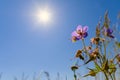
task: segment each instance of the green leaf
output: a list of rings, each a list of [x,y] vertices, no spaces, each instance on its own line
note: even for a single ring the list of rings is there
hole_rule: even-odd
[[[109,68],[110,75],[111,74],[116,72],[116,65],[114,63],[110,63]]]
[[[92,76],[96,76],[97,73],[93,70],[90,70],[88,74],[87,74],[82,77]]]
[[[107,59],[103,64],[102,67],[103,72],[104,71],[108,71],[109,68],[108,61]]]
[[[100,66],[95,62],[95,67],[97,71],[98,72],[102,71],[101,70]]]
[[[94,71],[94,69],[88,68],[86,69],[89,69],[90,71]]]

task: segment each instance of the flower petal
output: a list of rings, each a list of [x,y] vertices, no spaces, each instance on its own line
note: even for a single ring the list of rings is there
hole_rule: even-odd
[[[79,36],[79,33],[78,35],[76,31],[73,31],[71,36],[77,36],[75,37]]]
[[[84,26],[83,28],[83,32],[87,32],[88,30],[88,26]]]
[[[112,34],[113,32],[113,30],[109,28],[107,30],[108,34]]]
[[[71,35],[72,37],[72,42],[76,42],[78,40],[82,38],[80,37],[79,34],[78,35],[76,31],[74,31],[74,33],[73,31]]]
[[[86,31],[83,36],[85,39],[88,35],[88,33]]]
[[[113,38],[115,37],[111,34],[109,34],[108,37]]]
[[[82,31],[82,26],[80,25],[78,25],[76,29],[76,31],[78,31],[82,32],[83,30]]]

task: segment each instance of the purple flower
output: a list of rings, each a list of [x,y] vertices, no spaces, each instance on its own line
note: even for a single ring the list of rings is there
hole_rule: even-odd
[[[72,32],[72,41],[74,42],[81,39],[86,38],[88,35],[87,30],[88,32],[88,26],[81,27],[83,26],[79,25],[78,26],[76,29],[76,31]]]
[[[72,42],[75,42],[80,39],[79,33],[78,35],[76,31],[75,31],[73,32],[72,33]]]
[[[113,30],[109,28],[108,27],[107,32],[110,34],[114,33],[113,32]]]
[[[80,38],[84,38],[88,36],[87,30],[88,32],[88,26],[81,27],[83,26],[79,25],[78,26],[76,30],[76,32],[82,37]]]
[[[113,30],[109,28],[105,29],[107,28],[104,28],[104,34],[109,37],[112,38],[114,38],[113,34],[112,36]]]

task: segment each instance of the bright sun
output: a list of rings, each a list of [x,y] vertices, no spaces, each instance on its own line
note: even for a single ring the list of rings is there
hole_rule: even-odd
[[[51,14],[49,10],[39,10],[36,15],[36,17],[38,22],[46,23],[50,22],[51,16]]]

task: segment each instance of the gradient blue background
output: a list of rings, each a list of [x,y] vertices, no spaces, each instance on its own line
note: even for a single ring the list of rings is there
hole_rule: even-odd
[[[71,37],[71,32],[75,30],[77,25],[81,24],[82,25],[88,25],[89,27],[89,37],[86,38],[86,43],[90,44],[89,43],[88,40],[89,42],[90,37],[94,36],[95,28],[99,20],[100,16],[103,18],[105,11],[108,10],[109,12],[109,16],[111,20],[111,24],[114,24],[117,20],[117,15],[120,10],[120,0],[0,0],[0,72],[3,72],[3,75],[2,80],[13,80],[14,76],[20,77],[21,76],[23,72],[30,77],[32,77],[36,71],[37,75],[42,71],[48,71],[52,80],[56,80],[55,79],[57,75],[57,72],[59,72],[62,79],[65,80],[66,75],[68,76],[68,80],[73,80],[72,71],[70,70],[70,66],[77,60],[72,60],[70,59],[74,57],[76,50],[82,48],[82,45],[80,41],[75,43],[72,43],[70,39]],[[34,29],[35,25],[31,15],[30,17],[30,15],[33,11],[33,14],[37,5],[44,7],[44,6],[47,6],[52,10],[54,15],[52,21],[53,19],[53,24],[48,24],[47,26],[52,28],[47,30],[41,28],[37,29]],[[80,71],[81,75],[85,73],[86,71],[83,66]],[[36,25],[40,27],[44,26],[45,25],[39,24],[40,25]]]

